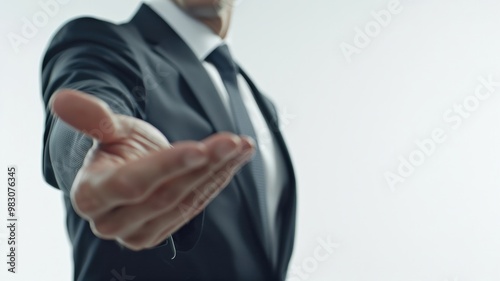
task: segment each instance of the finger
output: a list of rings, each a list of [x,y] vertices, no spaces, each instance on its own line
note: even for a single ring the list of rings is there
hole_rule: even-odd
[[[125,134],[133,140],[142,145],[143,147],[150,148],[150,150],[159,150],[163,148],[171,148],[172,146],[164,134],[155,127],[149,123],[148,123],[143,120],[128,116],[124,115],[115,115],[124,128],[123,130]]]
[[[148,232],[144,231],[137,232],[123,237],[117,237],[114,239],[121,244],[128,248],[136,251],[154,247],[164,240],[174,232],[169,232],[165,233],[164,238],[154,245],[149,242],[153,240],[159,235],[156,233],[152,232],[151,233],[152,229],[158,228],[158,226],[154,227],[151,225],[147,224]],[[164,227],[167,221],[169,226],[181,225],[181,226],[185,224],[184,218],[177,215],[175,213],[169,212],[161,217],[165,220],[161,222]],[[150,224],[157,223],[152,221],[151,221]]]
[[[140,228],[148,221],[171,209],[182,200],[186,193],[193,189],[196,184],[200,182],[205,175],[210,173],[211,169],[208,164],[190,172],[171,180],[168,180],[161,185],[167,185],[166,188],[159,188],[144,201],[133,205],[127,205],[119,206],[109,211],[94,219],[94,229],[99,233],[101,238],[106,238],[123,237],[135,232]]]
[[[226,148],[232,142],[236,142],[241,147],[250,147],[254,150],[255,145],[254,141],[248,137],[244,136],[238,136],[234,134],[226,132],[215,134],[207,138],[202,141],[207,147],[210,153],[210,157],[213,159],[223,159],[228,158],[226,159],[232,158],[233,155],[228,155],[233,153],[233,150]]]
[[[156,245],[176,231],[206,208],[228,184],[241,167],[250,160],[252,153],[248,153],[240,155],[215,173],[211,178],[206,180],[195,189],[179,204],[175,208],[143,226],[141,229],[150,229],[150,233],[157,233],[156,237],[150,240],[146,243],[151,247]],[[158,225],[158,229],[154,228]]]
[[[195,216],[211,202],[229,182],[236,172],[245,162],[249,160],[251,153],[247,152],[246,154],[240,155],[225,165],[215,173],[213,177],[204,181],[195,191],[190,193],[183,201],[180,205],[143,224],[134,232],[120,239],[128,246],[140,249],[151,247],[157,244],[176,231]]]
[[[53,113],[60,117],[63,121],[85,134],[102,143],[109,143],[121,138],[120,124],[117,120],[116,116],[105,102],[93,96],[77,90],[67,89],[63,89],[56,92],[51,98],[49,105]]]
[[[144,201],[134,205],[127,205],[118,207],[104,214],[95,220],[96,228],[101,235],[111,238],[115,236],[124,236],[135,231],[139,228],[143,228],[144,223],[176,207],[194,188],[211,180],[218,171],[226,167],[229,162],[238,159],[244,161],[247,159],[240,156],[253,153],[253,147],[247,141],[242,141],[238,154],[234,155],[232,159],[225,160],[219,159],[217,154],[215,153],[217,144],[211,144],[212,148],[211,160],[209,164],[196,169],[177,177],[168,180],[164,182]]]
[[[196,215],[202,210],[219,194],[221,190],[225,188],[237,171],[247,163],[251,158],[252,154],[250,151],[249,153],[241,155],[227,163],[209,178],[190,192],[187,197],[182,200],[182,202],[177,205],[176,210],[180,212],[187,219]]]
[[[93,218],[98,216],[121,204],[131,204],[139,202],[143,200],[152,193],[155,189],[162,182],[187,172],[200,166],[206,165],[208,158],[203,144],[194,142],[185,142],[173,148],[165,149],[158,151],[139,159],[130,162],[102,175],[97,175],[90,173],[82,176],[80,188],[74,192],[73,198],[78,210],[86,217]]]

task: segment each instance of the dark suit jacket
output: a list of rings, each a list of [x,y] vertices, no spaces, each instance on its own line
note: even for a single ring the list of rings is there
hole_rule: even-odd
[[[74,253],[74,279],[79,281],[116,280],[284,280],[291,255],[294,241],[296,198],[294,172],[283,138],[279,130],[277,113],[272,103],[261,94],[246,74],[242,71],[284,157],[287,170],[288,181],[279,205],[279,243],[275,246],[279,254],[275,267],[270,258],[269,249],[265,247],[262,220],[259,214],[254,180],[247,166],[243,168],[217,198],[200,214],[173,235],[178,252],[174,261],[168,241],[152,249],[136,252],[124,248],[116,242],[99,239],[92,233],[88,223],[80,218],[73,210],[69,198],[71,185],[91,144],[91,139],[74,130],[47,112],[43,157],[43,170],[46,181],[53,186],[63,190],[67,213],[67,227]],[[143,119],[155,126],[172,142],[184,140],[201,140],[217,132],[234,130],[216,90],[206,71],[189,48],[171,28],[146,5],[142,5],[137,13],[130,22],[119,25],[91,18],[82,18],[71,21],[56,34],[48,48],[42,64],[43,97],[46,107],[52,93],[61,88],[75,88],[97,96],[109,104],[113,111]]]

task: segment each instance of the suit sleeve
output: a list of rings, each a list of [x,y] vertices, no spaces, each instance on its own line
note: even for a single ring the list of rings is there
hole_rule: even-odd
[[[46,111],[45,129],[43,141],[43,173],[46,181],[51,185],[60,189],[68,196],[75,177],[82,165],[85,157],[92,144],[92,140],[51,114],[47,106],[52,94],[59,89],[66,88],[77,89],[92,95],[106,102],[115,113],[131,116],[144,120],[144,92],[139,90],[144,88],[144,81],[136,58],[123,37],[128,32],[123,32],[122,27],[105,22],[90,18],[81,18],[66,24],[54,37],[46,52],[42,65],[42,93]],[[200,236],[203,226],[204,211],[173,235],[177,249],[181,251],[187,251],[193,248]]]
[[[46,107],[46,118],[43,148],[43,173],[46,180],[49,184],[69,194],[72,183],[80,167],[87,152],[92,145],[92,140],[80,133],[51,114],[47,106],[52,94],[59,89],[66,88],[77,89],[95,96],[106,102],[115,113],[141,118],[140,102],[141,97],[135,94],[133,90],[141,87],[141,83],[139,68],[134,61],[132,54],[124,40],[116,32],[118,26],[105,22],[89,18],[81,18],[66,24],[54,37],[45,55],[42,66],[42,90],[43,100]]]

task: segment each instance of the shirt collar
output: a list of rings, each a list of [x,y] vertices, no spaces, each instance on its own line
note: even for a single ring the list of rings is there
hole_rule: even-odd
[[[172,27],[175,32],[179,35],[195,54],[200,61],[204,61],[209,54],[219,46],[227,42],[216,34],[204,24],[193,18],[186,13],[174,3],[170,0],[144,0],[164,21]]]

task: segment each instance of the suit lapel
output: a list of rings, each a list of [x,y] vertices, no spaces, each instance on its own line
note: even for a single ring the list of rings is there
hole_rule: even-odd
[[[200,62],[192,52],[182,40],[172,40],[172,37],[168,36],[169,39],[164,40],[154,49],[174,64],[193,92],[216,131],[223,131],[234,132],[235,130],[227,111],[223,104],[215,87],[210,77]]]
[[[295,231],[296,199],[296,182],[295,175],[291,159],[283,137],[279,128],[278,117],[272,114],[271,107],[266,101],[256,86],[247,74],[239,66],[240,72],[248,84],[273,136],[277,141],[281,152],[284,158],[285,164],[287,169],[288,183],[285,187],[284,193],[278,208],[279,213],[283,209],[291,211],[283,214],[282,222],[280,226],[281,238],[286,237],[279,240],[278,259],[277,267],[279,271],[284,272],[288,265],[286,262],[288,260],[292,250],[294,237],[293,232]]]
[[[196,56],[186,44],[171,27],[167,24],[152,10],[147,5],[143,5],[132,21],[135,25],[139,27],[141,33],[153,46],[154,51],[172,63],[186,81],[205,112],[209,120],[217,132],[236,132],[230,118],[210,77]],[[237,174],[234,178],[239,188],[243,194],[244,201],[246,202],[252,224],[261,243],[263,252],[267,253],[267,257],[271,256],[269,250],[265,248],[266,243],[263,226],[263,220],[258,208],[258,199],[257,192],[255,188],[255,180],[252,175],[249,165],[245,165]]]
[[[172,40],[165,40],[156,47],[156,51],[169,59],[177,68],[192,90],[217,132],[227,131],[233,133],[236,131],[227,112],[211,79],[208,75],[205,69],[188,47]],[[250,217],[257,235],[260,239],[263,251],[266,252],[268,257],[270,256],[270,249],[266,249],[264,245],[269,245],[270,241],[266,241],[263,225],[263,219],[258,208],[258,196],[255,188],[256,184],[249,165],[245,165],[238,174],[234,177],[242,193],[248,207]]]
[[[153,50],[170,62],[179,72],[191,89],[194,95],[201,105],[203,110],[216,131],[226,131],[231,132],[235,131],[230,118],[223,104],[215,87],[208,74],[196,56],[187,45],[169,25],[148,6],[143,4],[131,22],[138,27],[140,32],[152,46]]]
[[[221,132],[226,131],[234,133],[236,131],[227,112],[211,79],[203,66],[187,46],[181,46],[185,43],[180,40],[170,40],[163,41],[155,48],[157,52],[168,58],[177,68],[192,90],[217,132]],[[243,197],[247,204],[251,219],[257,234],[263,246],[267,244],[264,233],[263,221],[258,208],[258,197],[253,176],[249,165],[245,165],[235,177],[238,186],[243,194]],[[268,249],[263,248],[264,252],[268,252]]]

